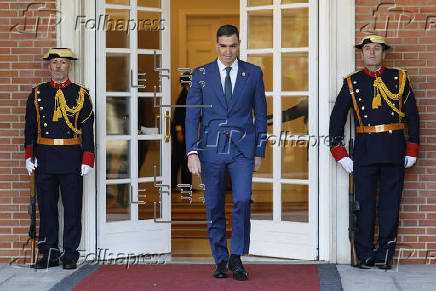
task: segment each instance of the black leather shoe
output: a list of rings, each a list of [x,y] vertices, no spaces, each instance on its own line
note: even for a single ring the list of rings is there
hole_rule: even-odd
[[[359,268],[364,269],[369,269],[374,266],[375,262],[375,258],[374,257],[371,257],[367,258],[361,261],[359,265],[358,264]]]
[[[229,268],[233,273],[233,279],[240,281],[243,281],[248,280],[248,273],[243,266],[241,261],[240,256],[235,255],[231,255],[229,262]]]
[[[227,278],[228,276],[228,272],[227,263],[228,262],[224,261],[217,264],[216,269],[213,274],[214,277],[217,278]]]
[[[70,270],[75,269],[77,268],[77,264],[76,261],[72,260],[68,260],[67,259],[63,260],[63,269]]]
[[[384,270],[388,270],[392,269],[392,267],[389,263],[381,262],[376,262],[375,265],[377,267],[380,269]]]
[[[52,262],[47,262],[47,260],[43,259],[39,259],[35,264],[31,265],[32,268],[39,269],[45,269],[47,268],[59,266],[59,260],[51,261]]]

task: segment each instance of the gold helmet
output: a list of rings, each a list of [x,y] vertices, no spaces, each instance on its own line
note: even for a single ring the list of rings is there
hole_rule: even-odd
[[[55,58],[64,58],[72,60],[77,60],[78,58],[72,51],[70,48],[50,48],[48,52],[44,55],[43,59],[45,60],[49,60]]]
[[[390,47],[386,42],[385,38],[384,37],[373,34],[361,38],[363,39],[359,43],[355,45],[355,48],[362,49],[365,44],[372,43],[376,43],[381,44],[384,48],[385,49],[389,49]]]

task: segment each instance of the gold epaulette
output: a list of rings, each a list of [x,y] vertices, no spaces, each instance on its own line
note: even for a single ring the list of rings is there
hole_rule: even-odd
[[[34,84],[32,88],[34,88],[38,87],[43,84],[47,82],[40,82],[42,83]]]
[[[89,88],[80,83],[74,83],[81,87],[88,91],[89,91]]]
[[[404,71],[407,72],[407,70],[399,67],[388,67],[386,68],[398,70],[400,71]]]
[[[361,71],[359,70],[357,70],[344,77],[342,78],[344,79],[348,79],[346,78],[350,77],[355,74]]]

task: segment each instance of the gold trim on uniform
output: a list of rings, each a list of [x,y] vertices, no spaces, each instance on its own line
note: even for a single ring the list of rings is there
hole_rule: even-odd
[[[386,85],[383,81],[381,77],[377,77],[373,83],[374,89],[374,95],[372,103],[372,109],[378,109],[381,105],[381,96],[389,106],[402,117],[405,117],[405,114],[398,109],[389,99],[394,100],[399,100],[402,95],[403,95],[405,87],[406,80],[404,71],[399,71],[400,77],[400,87],[398,93],[394,94],[388,89]]]

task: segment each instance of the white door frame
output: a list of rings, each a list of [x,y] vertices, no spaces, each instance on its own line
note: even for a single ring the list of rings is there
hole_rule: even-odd
[[[319,136],[328,136],[328,121],[336,96],[342,85],[342,77],[354,70],[355,64],[353,45],[355,40],[355,1],[327,0],[319,0],[319,32],[319,82],[319,108],[329,108],[329,110],[319,110]],[[319,150],[319,216],[319,259],[333,263],[346,263],[350,262],[348,235],[348,193],[347,176],[337,165],[331,155],[328,147],[323,145]],[[57,33],[57,47],[70,47],[79,54],[80,60],[75,64],[76,69],[72,73],[72,79],[88,86],[94,101],[96,96],[95,91],[96,85],[95,74],[96,61],[95,50],[95,31],[82,28],[77,30],[74,28],[77,15],[84,15],[88,19],[95,18],[96,14],[95,1],[63,1],[57,0],[57,9],[61,11],[63,20],[58,26]],[[81,248],[89,252],[96,252],[96,186],[95,176],[100,171],[97,167],[84,181],[84,190],[82,220],[83,226]],[[61,38],[61,30],[63,35],[68,35],[68,38]],[[104,158],[97,155],[96,160]],[[96,141],[96,150],[100,145]],[[96,115],[100,114],[96,109]],[[80,65],[81,71],[77,69]]]
[[[318,76],[317,55],[318,41],[317,32],[318,28],[317,7],[317,1],[311,0],[307,3],[287,4],[281,4],[281,0],[274,0],[272,5],[253,7],[247,7],[247,0],[241,0],[240,18],[241,26],[241,59],[247,60],[247,54],[265,53],[272,54],[274,67],[273,84],[273,92],[266,92],[266,96],[273,96],[274,113],[282,112],[282,97],[295,96],[310,96],[308,112],[309,116],[308,136],[317,135],[318,119],[317,108],[318,88]],[[282,148],[274,145],[273,152],[273,178],[262,178],[254,177],[252,182],[264,182],[273,184],[273,221],[252,220],[251,242],[250,253],[258,255],[290,258],[295,259],[314,260],[318,259],[318,172],[318,147],[308,146],[309,164],[308,171],[308,179],[282,179]],[[281,40],[282,32],[282,9],[294,9],[297,8],[307,8],[309,13],[309,40],[308,47],[296,48],[282,48]],[[295,91],[286,92],[282,90],[282,54],[290,52],[308,52],[309,89],[303,92]],[[248,29],[247,25],[248,21],[246,11],[255,11],[264,9],[273,10],[273,48],[261,49],[248,49]],[[282,221],[281,217],[282,211],[282,184],[308,185],[308,223],[288,221]],[[273,136],[282,138],[281,131],[281,114],[273,114]],[[296,142],[300,137],[291,138]],[[307,135],[304,139],[308,139]]]
[[[355,40],[355,1],[329,0],[319,0],[319,117],[319,136],[329,136],[329,117],[338,93],[343,85],[343,77],[353,71],[355,66],[355,51],[353,47]],[[348,175],[338,165],[332,157],[328,146],[322,143],[319,150],[319,254],[320,260],[330,261],[332,263],[348,264],[350,260],[350,247],[348,239]],[[348,139],[349,130],[345,130],[345,139]],[[345,128],[349,128],[348,123]]]
[[[167,120],[160,117],[161,133],[152,135],[137,134],[138,116],[138,97],[144,97],[153,98],[153,93],[138,92],[137,88],[131,86],[130,90],[124,93],[116,92],[106,92],[104,85],[106,81],[106,54],[124,54],[129,56],[130,69],[134,71],[131,82],[133,84],[138,84],[138,56],[142,54],[152,54],[155,50],[157,54],[162,55],[161,68],[170,68],[170,34],[166,31],[161,33],[162,49],[139,49],[137,43],[137,29],[129,32],[129,48],[105,48],[105,33],[101,31],[97,32],[96,55],[96,65],[100,73],[95,80],[101,85],[97,88],[100,102],[96,106],[99,113],[96,120],[98,131],[95,139],[100,143],[97,152],[100,158],[96,161],[100,170],[97,174],[97,247],[103,249],[107,249],[114,252],[127,254],[128,253],[169,253],[171,249],[171,223],[157,223],[152,219],[142,220],[138,219],[139,203],[129,203],[130,212],[130,219],[126,220],[109,222],[106,221],[106,185],[113,184],[126,184],[130,186],[130,192],[131,201],[138,201],[138,183],[153,182],[154,177],[139,178],[138,169],[138,140],[161,140],[161,155],[166,157],[160,164],[162,169],[161,176],[156,177],[156,182],[165,185],[170,185],[171,176],[170,159],[171,143],[165,140],[165,129],[169,124],[164,124]],[[106,95],[111,96],[128,96],[130,109],[129,128],[129,134],[107,136],[105,132],[106,126]],[[107,180],[105,175],[106,163],[106,148],[105,143],[109,140],[126,140],[130,141],[129,154],[129,177],[124,179]],[[161,13],[161,19],[165,20],[164,28],[168,30],[170,26],[170,15],[169,0],[162,0],[161,8],[153,8],[137,7],[137,0],[130,0],[130,5],[119,5],[107,4],[103,1],[99,2],[96,8],[99,15],[105,14],[105,9],[121,9],[129,11],[129,19],[138,20],[138,13],[142,11]],[[157,97],[161,99],[160,105],[170,104],[171,97],[170,79],[162,78],[162,88],[161,93],[157,93]],[[165,222],[171,219],[171,213],[170,197],[162,193],[161,217]],[[169,109],[160,108],[161,116]]]

